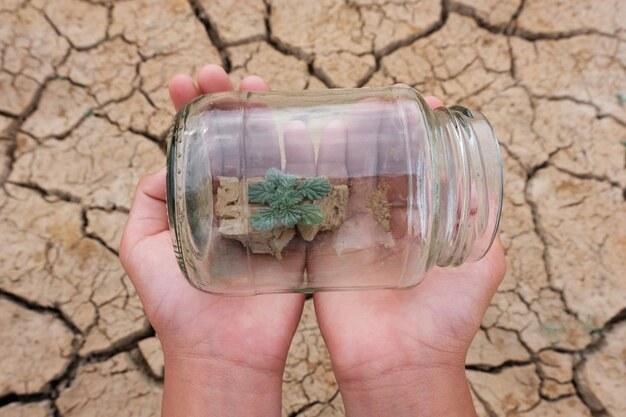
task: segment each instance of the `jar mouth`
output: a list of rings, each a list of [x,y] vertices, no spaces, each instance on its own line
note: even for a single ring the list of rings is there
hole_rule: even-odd
[[[439,199],[440,227],[438,232],[440,245],[436,262],[440,266],[455,266],[468,262],[478,261],[486,255],[494,241],[498,230],[502,207],[503,189],[503,178],[501,157],[498,142],[494,130],[482,113],[458,105],[448,108],[441,108],[434,111],[439,123],[438,138],[440,155],[436,156],[442,173],[437,185]]]
[[[487,254],[493,243],[498,233],[502,211],[503,201],[503,170],[502,159],[499,142],[492,126],[485,116],[480,111],[473,111],[463,108],[470,113],[467,120],[478,143],[481,156],[484,162],[485,180],[487,187],[489,212],[485,236],[483,242],[477,242],[478,246],[472,252],[468,258],[471,262],[480,260]],[[457,110],[460,106],[455,107]]]

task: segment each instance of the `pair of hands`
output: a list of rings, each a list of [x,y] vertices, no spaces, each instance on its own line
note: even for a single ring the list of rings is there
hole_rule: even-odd
[[[123,237],[120,253],[121,260],[144,306],[145,312],[160,338],[165,356],[165,385],[162,416],[254,415],[271,416],[280,414],[282,377],[288,351],[303,309],[304,294],[270,294],[251,297],[222,297],[201,292],[191,287],[182,276],[174,257],[165,204],[165,170],[144,177],[139,182]],[[492,297],[504,275],[505,265],[502,246],[497,238],[489,252],[481,261],[451,269],[433,268],[421,284],[412,289],[398,290],[315,293],[314,304],[320,329],[326,343],[345,406],[347,415],[474,415],[464,371],[466,353]],[[198,95],[232,90],[231,80],[221,67],[209,64],[198,73],[197,84],[187,75],[175,76],[170,83],[170,95],[177,110]],[[250,76],[241,81],[240,90],[265,91],[270,88],[260,77]],[[432,107],[441,106],[441,102],[433,97],[426,97]]]

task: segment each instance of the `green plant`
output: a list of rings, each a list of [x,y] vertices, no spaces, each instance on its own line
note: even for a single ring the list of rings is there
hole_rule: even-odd
[[[323,222],[324,216],[320,208],[304,200],[312,201],[321,199],[329,193],[331,186],[328,180],[318,177],[304,179],[292,174],[285,173],[275,168],[270,168],[266,174],[265,180],[257,183],[248,184],[248,199],[251,203],[268,205],[250,218],[252,228],[259,230],[270,230],[279,224],[291,229],[298,224],[307,225],[319,224]]]

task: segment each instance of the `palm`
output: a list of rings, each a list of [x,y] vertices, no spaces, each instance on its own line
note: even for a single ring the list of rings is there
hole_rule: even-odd
[[[219,355],[223,358],[256,367],[264,366],[281,368],[301,312],[303,301],[300,295],[273,295],[254,297],[219,297],[193,289],[184,279],[174,258],[171,239],[167,229],[137,242],[135,246],[128,249],[128,256],[125,265],[137,286],[148,317],[167,348],[174,350],[178,353],[204,356]]]
[[[412,369],[421,365],[431,366],[437,361],[463,360],[466,350],[479,326],[482,317],[503,273],[503,256],[498,242],[489,255],[479,262],[454,269],[434,268],[417,287],[406,290],[391,290],[345,293],[321,293],[315,295],[315,306],[319,324],[332,357],[337,376],[348,378],[369,375],[377,369]]]

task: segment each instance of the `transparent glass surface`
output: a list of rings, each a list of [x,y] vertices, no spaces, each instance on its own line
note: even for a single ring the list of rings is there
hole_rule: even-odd
[[[180,110],[173,125],[168,160],[168,210],[176,254],[181,269],[192,285],[209,292],[231,294],[377,288],[406,288],[418,284],[432,265],[456,265],[481,258],[491,244],[497,228],[502,196],[501,167],[496,138],[484,116],[459,107],[431,111],[418,93],[411,88],[395,87],[380,89],[347,89],[297,92],[232,92],[203,96]]]

